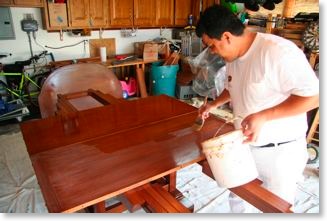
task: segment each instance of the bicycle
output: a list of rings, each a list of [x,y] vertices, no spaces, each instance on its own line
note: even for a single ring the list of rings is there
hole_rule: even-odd
[[[13,64],[4,64],[0,70],[0,76],[4,76],[7,82],[7,83],[0,79],[0,91],[3,90],[8,93],[4,95],[11,100],[17,99],[21,99],[25,103],[27,101],[34,106],[38,106],[37,98],[40,91],[43,83],[45,79],[50,73],[50,71],[43,71],[43,68],[41,73],[34,72],[34,75],[30,76],[25,69],[24,67],[32,64],[36,64],[40,58],[44,58],[48,51],[44,51],[39,54],[34,56],[27,60],[23,61],[17,61]]]

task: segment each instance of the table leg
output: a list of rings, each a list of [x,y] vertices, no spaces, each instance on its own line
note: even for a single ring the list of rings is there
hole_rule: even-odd
[[[178,173],[174,172],[170,174],[169,175],[168,180],[169,178],[169,184],[168,191],[170,192],[174,192],[176,189],[176,174]]]
[[[136,67],[136,69],[137,79],[140,90],[141,97],[143,98],[148,96],[146,89],[145,79],[144,74],[145,76],[144,70],[144,66],[145,68],[144,63],[140,68],[137,64]]]

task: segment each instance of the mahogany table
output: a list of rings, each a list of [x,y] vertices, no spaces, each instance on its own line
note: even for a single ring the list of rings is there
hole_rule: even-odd
[[[86,207],[93,205],[175,172],[180,169],[193,163],[203,161],[205,157],[201,150],[201,142],[212,137],[224,121],[210,115],[201,131],[193,131],[191,127],[197,115],[197,109],[187,104],[165,95],[153,96],[125,102],[119,102],[86,110],[78,111],[74,116],[74,127],[67,128],[67,121],[72,122],[61,114],[53,117],[21,123],[21,129],[27,148],[30,157],[49,212],[74,212]],[[226,125],[220,133],[225,133],[233,129],[232,125]]]

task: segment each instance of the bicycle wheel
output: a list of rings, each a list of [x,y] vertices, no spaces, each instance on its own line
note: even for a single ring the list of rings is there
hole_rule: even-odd
[[[314,163],[318,160],[319,156],[319,154],[318,147],[314,144],[310,143],[307,145],[307,149],[309,157],[307,164],[308,162],[308,164],[312,164]]]

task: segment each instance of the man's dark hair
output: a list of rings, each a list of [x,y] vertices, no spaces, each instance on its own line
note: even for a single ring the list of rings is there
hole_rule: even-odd
[[[215,38],[219,40],[224,32],[229,32],[234,35],[239,36],[243,34],[245,27],[238,17],[234,14],[228,9],[220,5],[213,5],[205,10],[202,15],[201,15],[196,28],[196,33],[198,37],[202,37],[203,34],[207,34],[211,38]]]

